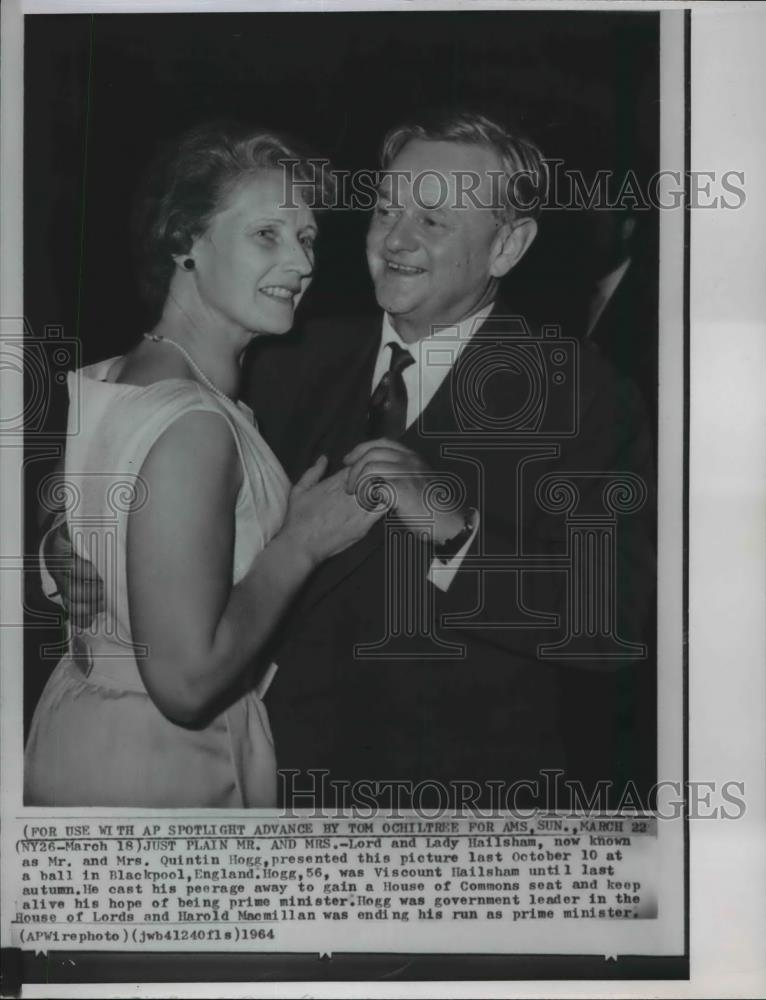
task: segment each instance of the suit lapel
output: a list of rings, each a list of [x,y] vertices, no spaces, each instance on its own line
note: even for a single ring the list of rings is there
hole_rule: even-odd
[[[300,465],[301,470],[309,467],[321,453],[327,455],[331,474],[342,468],[344,455],[366,438],[371,384],[379,346],[381,319],[362,320],[357,331],[345,339],[339,350],[330,349],[322,364],[317,366],[307,381],[306,392],[307,407],[303,408],[297,421],[296,433],[305,433],[305,443],[302,449]],[[382,524],[377,524],[365,537],[345,551],[326,561],[316,572],[307,586],[303,599],[307,607],[313,605],[337,585],[383,541]]]
[[[302,388],[302,400],[292,421],[291,436],[295,443],[293,464],[298,476],[322,454],[328,455],[331,473],[341,468],[344,455],[365,437],[371,383],[378,346],[379,320],[366,319],[354,324],[334,341],[329,337],[317,337],[308,364]]]

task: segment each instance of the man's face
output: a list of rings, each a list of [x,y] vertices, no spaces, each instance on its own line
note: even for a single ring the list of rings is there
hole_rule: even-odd
[[[403,148],[391,164],[379,190],[379,200],[367,236],[368,263],[379,306],[391,315],[394,327],[409,343],[430,334],[434,324],[448,324],[460,321],[492,299],[494,285],[493,262],[497,258],[498,231],[502,224],[491,208],[476,205],[491,206],[498,181],[493,185],[487,171],[499,172],[502,166],[493,151],[455,142],[412,140]],[[473,178],[480,179],[471,197],[460,193],[475,184]]]

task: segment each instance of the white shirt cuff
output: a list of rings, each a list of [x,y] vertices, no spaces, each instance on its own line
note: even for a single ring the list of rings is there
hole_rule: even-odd
[[[466,553],[473,543],[479,527],[480,518],[477,512],[474,521],[474,525],[471,534],[459,551],[446,563],[435,557],[431,564],[427,578],[436,587],[443,592],[447,591],[451,585],[461,565]]]

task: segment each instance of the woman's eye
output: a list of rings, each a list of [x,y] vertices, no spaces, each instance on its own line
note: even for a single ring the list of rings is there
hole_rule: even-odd
[[[315,241],[315,237],[311,235],[302,236],[300,241],[303,247],[309,251],[313,250]]]
[[[256,230],[255,235],[260,238],[268,240],[273,242],[276,238],[276,234],[274,230],[269,228]]]

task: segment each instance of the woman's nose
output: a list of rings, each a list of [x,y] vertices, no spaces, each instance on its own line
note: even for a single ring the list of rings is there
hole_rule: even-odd
[[[314,269],[313,258],[308,249],[300,242],[297,240],[291,250],[287,265],[289,269],[293,270],[302,277],[310,276]]]

